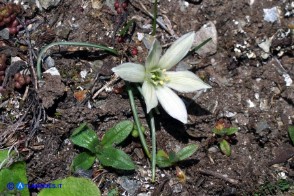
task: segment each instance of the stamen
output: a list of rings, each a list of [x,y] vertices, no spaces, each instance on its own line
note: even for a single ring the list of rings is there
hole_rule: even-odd
[[[165,76],[167,75],[163,73],[166,72],[166,69],[156,68],[149,72],[150,74],[150,82],[154,85],[156,86],[161,85],[161,86],[164,85],[165,81],[166,82],[170,80]]]
[[[156,86],[158,85],[158,82],[157,81],[153,81],[152,79],[152,83]]]

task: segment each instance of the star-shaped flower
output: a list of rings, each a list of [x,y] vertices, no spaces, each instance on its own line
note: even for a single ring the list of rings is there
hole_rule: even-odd
[[[142,93],[146,103],[148,114],[152,108],[157,106],[159,102],[167,113],[174,118],[175,118],[184,123],[187,123],[187,111],[184,103],[172,89],[181,92],[192,92],[203,89],[212,88],[193,73],[189,71],[167,71],[181,61],[189,51],[193,43],[195,34],[194,32],[190,32],[181,37],[173,43],[163,56],[161,56],[162,48],[159,42],[155,39],[150,49],[145,65],[133,63],[124,63],[112,69],[113,72],[126,81],[143,83],[142,88]]]

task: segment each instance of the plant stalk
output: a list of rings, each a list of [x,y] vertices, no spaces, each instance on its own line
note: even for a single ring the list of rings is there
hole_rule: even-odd
[[[65,45],[70,46],[68,45],[77,46],[92,47],[104,50],[115,55],[118,55],[118,52],[115,50],[105,46],[90,43],[80,42],[53,42],[42,49],[39,54],[37,60],[37,72],[38,80],[40,80],[42,79],[41,66],[42,59],[45,52],[50,48],[57,45]]]
[[[153,113],[152,109],[149,113],[150,121],[151,134],[152,146],[152,157],[151,161],[152,175],[152,182],[155,182],[156,168],[156,137],[155,126],[155,122],[153,114]]]
[[[152,34],[154,37],[156,33],[156,25],[157,21],[156,23],[157,15],[157,0],[155,0],[154,5],[153,21],[152,25],[153,29]]]
[[[155,122],[153,112],[153,110],[152,109],[149,113],[150,123],[151,134],[152,146],[152,155],[151,162],[152,178],[152,182],[155,182],[155,177],[156,161],[156,137]],[[140,86],[136,85],[137,88],[139,92],[143,95],[142,92],[142,90]],[[155,106],[155,111],[158,112],[158,108],[156,107]]]
[[[137,111],[134,98],[133,93],[130,86],[128,84],[127,86],[127,91],[129,96],[130,102],[131,107],[135,123],[138,129],[139,136],[141,143],[143,147],[144,152],[145,152],[149,159],[151,159],[151,156],[149,151],[147,145],[143,132],[141,128],[141,123],[140,123]]]

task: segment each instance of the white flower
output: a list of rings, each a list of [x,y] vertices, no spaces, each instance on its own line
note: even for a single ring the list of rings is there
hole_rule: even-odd
[[[143,83],[142,87],[142,91],[146,104],[148,114],[150,110],[158,105],[158,101],[169,115],[184,123],[187,123],[187,111],[183,102],[172,89],[182,92],[191,92],[212,87],[205,83],[193,73],[189,71],[168,71],[185,57],[192,45],[195,34],[193,31],[184,35],[174,42],[162,57],[162,48],[157,39],[155,39],[150,50],[144,66],[140,64],[130,63],[124,63],[112,69],[116,74],[126,81]]]

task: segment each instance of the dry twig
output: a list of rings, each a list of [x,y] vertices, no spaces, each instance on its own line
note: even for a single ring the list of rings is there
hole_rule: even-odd
[[[100,93],[111,85],[119,79],[120,78],[116,75],[114,75],[114,77],[107,83],[95,93],[92,97],[92,99],[95,99]]]
[[[233,179],[226,176],[222,174],[216,172],[200,169],[198,169],[199,172],[206,175],[210,175],[221,179],[226,181],[232,184],[236,185],[238,184],[238,180]]]

